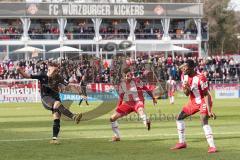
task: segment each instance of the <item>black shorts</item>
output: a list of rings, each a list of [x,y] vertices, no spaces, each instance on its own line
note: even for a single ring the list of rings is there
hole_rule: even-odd
[[[59,98],[57,98],[50,96],[43,96],[41,99],[43,105],[45,109],[53,111],[53,107],[55,102],[58,101],[60,101],[61,102]]]
[[[81,86],[81,94],[85,96],[87,96],[87,86]]]

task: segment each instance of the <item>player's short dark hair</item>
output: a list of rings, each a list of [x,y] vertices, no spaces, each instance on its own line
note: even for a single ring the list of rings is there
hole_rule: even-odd
[[[126,74],[130,72],[131,72],[130,68],[124,68],[123,71],[124,74]]]
[[[54,67],[58,68],[59,66],[57,63],[53,62],[49,62],[48,65],[50,67]]]
[[[189,60],[185,60],[187,61],[185,62],[188,67],[193,68],[195,67],[195,64],[193,60],[191,59],[187,59]]]

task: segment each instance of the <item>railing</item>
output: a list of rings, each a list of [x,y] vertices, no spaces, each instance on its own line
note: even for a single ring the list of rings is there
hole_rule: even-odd
[[[169,37],[170,36],[172,40],[196,40],[197,36],[197,34],[188,33],[184,34],[169,33]]]
[[[103,37],[101,38],[105,40],[112,39],[117,40],[120,39],[118,40],[127,39],[129,35],[130,34],[110,34],[106,33],[108,34],[104,33],[100,33],[100,35]]]
[[[45,39],[52,40],[57,40],[59,38],[59,34],[50,34],[44,33],[42,34],[29,34],[30,39],[35,40],[41,40]]]
[[[169,36],[170,36],[172,40],[196,40],[197,36],[197,34],[188,33],[186,34],[182,34],[170,33]],[[136,34],[136,39],[159,39],[161,40],[163,36],[163,34],[157,33],[140,33],[142,34],[136,33],[135,36]],[[208,40],[208,36],[206,34],[203,36],[202,37],[203,40]]]
[[[30,39],[35,40],[57,40],[59,38],[59,34],[50,34],[45,33],[41,34],[29,34]],[[92,34],[68,34],[64,35],[70,40],[85,39],[93,39],[94,37],[94,33]],[[20,40],[22,36],[22,34],[0,34],[0,41],[3,40]]]
[[[135,34],[136,35],[136,39],[138,40],[143,39],[162,39],[162,37],[163,35],[159,33],[152,33],[154,34],[147,33],[137,34],[139,33]]]
[[[45,33],[41,34],[29,34],[29,37],[33,40],[55,40],[59,38],[59,34],[52,34]],[[71,33],[66,33],[65,36],[70,40],[88,39],[90,40],[94,38],[95,34],[93,33],[83,33],[79,34]],[[136,33],[135,35],[137,40],[145,39],[154,40],[161,40],[163,35],[164,34],[156,33],[152,33],[154,34],[148,33],[140,33],[142,34]],[[170,36],[172,40],[196,40],[197,34],[182,34],[170,33],[169,36]],[[124,40],[128,38],[129,34],[120,34],[104,33],[100,33],[103,39],[115,39]],[[23,34],[0,34],[0,40],[17,40],[21,39],[22,35]],[[201,38],[204,40],[208,40],[208,36],[206,35],[203,37]]]
[[[16,40],[21,38],[22,34],[0,34],[0,40]]]
[[[95,34],[94,33],[90,34],[84,34],[86,33],[77,34],[67,33],[65,34],[68,39],[71,40],[87,39],[92,40],[94,38]]]

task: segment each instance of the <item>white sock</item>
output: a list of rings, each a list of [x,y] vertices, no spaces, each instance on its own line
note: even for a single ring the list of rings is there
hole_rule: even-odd
[[[173,104],[174,102],[174,97],[172,95],[170,98],[170,104]]]
[[[145,114],[141,115],[140,117],[142,120],[144,125],[146,126],[147,124],[147,115]]]
[[[207,141],[210,147],[215,147],[215,144],[214,143],[212,130],[210,126],[211,125],[204,125],[203,128]]]
[[[115,136],[119,138],[120,136],[120,134],[118,126],[118,122],[116,121],[112,122],[111,121],[111,126]]]
[[[176,120],[177,127],[179,138],[179,143],[185,143],[185,122],[182,120],[178,120],[177,122]]]

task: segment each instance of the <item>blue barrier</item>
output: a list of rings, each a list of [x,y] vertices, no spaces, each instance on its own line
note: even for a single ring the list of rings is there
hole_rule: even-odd
[[[88,93],[88,97],[87,100],[90,101],[107,101],[118,100],[118,92],[117,94],[116,90],[113,90],[109,92],[92,92]],[[79,100],[83,99],[80,95],[68,93],[60,93],[60,97],[61,101],[71,100],[74,101],[81,101]],[[151,100],[152,98],[146,93],[144,93],[144,96],[146,100]],[[167,98],[164,94],[161,98],[163,99]]]

